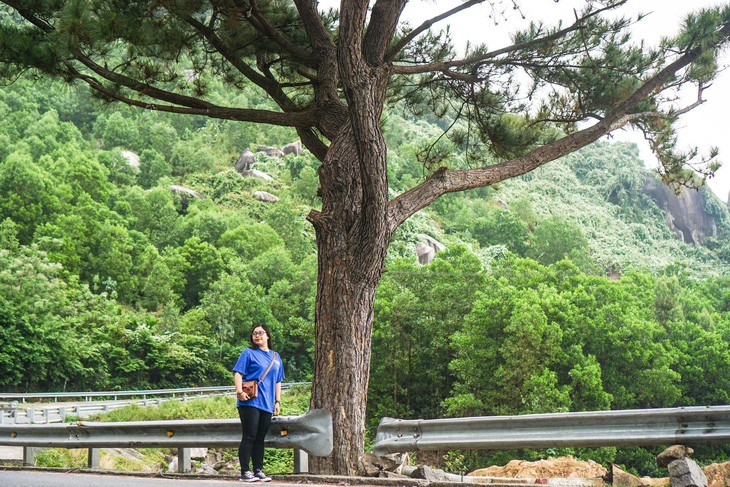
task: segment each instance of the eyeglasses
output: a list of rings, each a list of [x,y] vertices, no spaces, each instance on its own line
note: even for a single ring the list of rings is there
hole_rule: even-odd
[[[252,333],[252,336],[265,336],[266,334],[266,332],[256,332]]]

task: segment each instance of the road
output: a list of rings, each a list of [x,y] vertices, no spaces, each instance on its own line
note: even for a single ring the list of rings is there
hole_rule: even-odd
[[[40,471],[0,470],[0,486],[5,487],[97,487],[101,485],[107,487],[230,487],[234,485],[246,485],[233,477],[229,477],[222,479],[186,479],[178,477],[174,478],[151,478],[131,476],[121,476],[105,474],[100,475],[76,473],[63,473]],[[293,482],[279,482],[273,481],[262,485],[269,487],[293,487],[299,485]],[[314,483],[306,487],[316,487],[323,485]]]

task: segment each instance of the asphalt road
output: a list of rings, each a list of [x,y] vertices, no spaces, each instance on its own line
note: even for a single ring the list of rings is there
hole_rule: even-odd
[[[37,471],[0,470],[0,486],[5,487],[141,487],[230,487],[236,485],[248,485],[233,478],[223,479],[214,479],[148,478],[128,476],[120,476],[105,474],[100,475],[76,473],[64,473]],[[252,485],[271,487],[293,487],[295,483],[282,483],[273,481],[265,484],[256,482]],[[315,483],[307,487],[317,487]]]

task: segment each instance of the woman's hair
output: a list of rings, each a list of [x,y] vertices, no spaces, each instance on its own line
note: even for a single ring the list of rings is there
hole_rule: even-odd
[[[253,340],[253,333],[256,328],[263,328],[266,333],[267,337],[267,345],[270,350],[273,350],[272,345],[271,334],[270,330],[268,326],[264,324],[256,324],[251,330],[249,338],[250,342],[250,348],[254,349],[258,348]]]

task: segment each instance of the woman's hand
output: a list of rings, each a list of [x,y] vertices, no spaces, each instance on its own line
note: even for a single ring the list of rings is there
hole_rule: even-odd
[[[245,392],[241,391],[242,392],[237,392],[237,398],[241,401],[246,401],[250,399],[250,397]]]
[[[277,401],[274,406],[274,411],[273,415],[277,417],[280,413],[280,403],[281,402]]]

